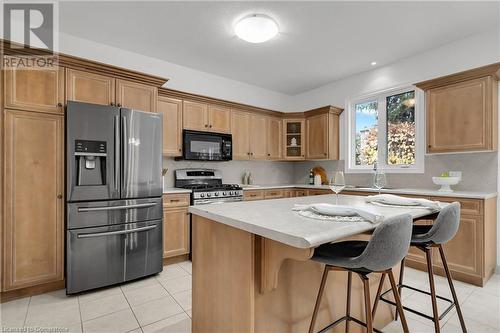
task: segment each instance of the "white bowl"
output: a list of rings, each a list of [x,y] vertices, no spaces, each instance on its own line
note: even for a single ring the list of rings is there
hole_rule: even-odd
[[[447,192],[453,192],[453,191],[450,186],[451,185],[455,185],[459,183],[461,179],[460,177],[432,177],[433,182],[437,185],[441,185],[441,187],[438,191]]]

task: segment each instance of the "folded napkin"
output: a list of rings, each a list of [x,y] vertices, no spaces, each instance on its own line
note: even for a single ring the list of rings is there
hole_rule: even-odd
[[[388,205],[401,206],[416,206],[423,207],[431,209],[441,209],[439,202],[420,198],[410,198],[389,194],[380,194],[378,195],[367,196],[365,199],[366,202],[377,203]]]
[[[306,205],[296,204],[293,209],[295,211],[302,211],[307,210],[321,215],[334,216],[353,216],[358,215],[368,221],[372,223],[378,223],[383,221],[384,217],[362,209],[350,206],[335,205],[323,203],[318,203],[316,204],[312,204]]]

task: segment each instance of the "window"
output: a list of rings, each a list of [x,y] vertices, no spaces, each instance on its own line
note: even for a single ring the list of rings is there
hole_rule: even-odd
[[[424,171],[424,123],[422,105],[422,92],[414,87],[407,87],[403,89],[391,90],[365,96],[352,100],[349,104],[348,122],[350,127],[348,145],[348,159],[346,167],[346,172],[366,172],[373,169],[375,163],[387,172],[409,172],[418,173]]]

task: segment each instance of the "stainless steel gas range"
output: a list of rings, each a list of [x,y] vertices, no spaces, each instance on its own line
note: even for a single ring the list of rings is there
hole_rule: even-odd
[[[243,190],[239,185],[233,184],[223,184],[222,179],[222,175],[219,170],[209,169],[179,169],[175,171],[175,187],[190,189],[192,191],[191,198],[191,205],[214,204],[219,203],[241,201],[243,200]]]

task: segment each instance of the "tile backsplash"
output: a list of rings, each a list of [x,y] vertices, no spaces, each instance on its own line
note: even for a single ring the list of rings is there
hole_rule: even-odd
[[[430,155],[425,155],[425,174],[387,174],[387,186],[398,188],[414,188],[435,189],[440,188],[432,182],[431,176],[438,176],[444,171],[462,171],[462,181],[452,188],[457,190],[491,192],[497,192],[498,165],[496,152]],[[171,158],[164,158],[163,167],[169,169],[165,177],[164,183],[165,187],[174,187],[174,179],[173,170],[181,168],[212,168],[222,170],[224,183],[241,183],[242,174],[249,170],[252,174],[252,183],[257,184],[304,184],[308,183],[309,170],[316,166],[322,166],[330,177],[334,170],[343,170],[343,161],[281,162],[257,161],[204,162],[188,161],[176,161]],[[351,185],[372,186],[372,174],[346,174],[346,182]]]

